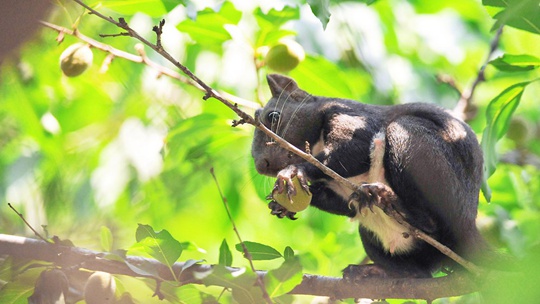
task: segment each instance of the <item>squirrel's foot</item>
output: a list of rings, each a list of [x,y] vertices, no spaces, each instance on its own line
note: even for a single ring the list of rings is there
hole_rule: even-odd
[[[430,272],[428,271],[417,269],[410,270],[408,269],[389,269],[378,264],[367,264],[365,265],[350,265],[346,267],[343,271],[343,278],[351,282],[355,283],[367,278],[431,278],[432,276]]]
[[[349,201],[355,205],[357,205],[357,209],[360,210],[367,208],[373,212],[373,206],[377,206],[385,212],[389,214],[390,210],[396,210],[394,204],[398,202],[398,198],[392,189],[387,185],[383,183],[379,182],[373,183],[366,183],[362,184],[359,191],[355,192],[350,196]]]

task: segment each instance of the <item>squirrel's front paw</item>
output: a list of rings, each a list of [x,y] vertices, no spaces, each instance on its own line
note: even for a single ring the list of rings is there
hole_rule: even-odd
[[[291,199],[291,197],[296,196],[297,190],[294,185],[293,178],[296,177],[299,183],[303,190],[307,193],[309,192],[309,188],[306,177],[303,170],[293,165],[291,165],[278,172],[276,181],[271,195],[273,196],[279,193],[280,194],[286,191],[288,198]]]
[[[271,213],[272,215],[276,215],[278,218],[282,218],[286,217],[292,220],[296,220],[297,219],[295,216],[296,212],[291,212],[281,205],[274,200],[273,200],[269,202],[268,207],[270,210],[271,208]]]

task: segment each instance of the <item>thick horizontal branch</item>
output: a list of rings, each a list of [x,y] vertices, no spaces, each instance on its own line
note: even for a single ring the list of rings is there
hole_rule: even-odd
[[[289,293],[298,294],[330,297],[335,299],[356,298],[382,298],[387,299],[394,298],[433,299],[461,295],[478,291],[481,287],[477,280],[473,280],[464,273],[459,273],[440,278],[426,279],[395,279],[369,278],[358,280],[353,283],[341,278],[304,274],[302,282]],[[143,277],[130,269],[125,262],[107,259],[107,253],[80,248],[63,246],[49,243],[39,240],[9,235],[0,234],[0,255],[9,255],[17,258],[28,259],[50,262],[60,267],[77,267],[93,271],[102,271],[118,275],[125,275],[135,277]],[[185,269],[186,263],[178,262],[173,265],[173,270],[182,284],[203,284],[200,280],[196,279],[193,274],[210,271],[213,266],[205,264],[196,264]],[[151,265],[163,280],[174,280],[173,276],[168,267],[155,260],[136,256],[127,256],[125,261],[133,265]],[[266,271],[257,271],[258,275],[264,278]],[[229,268],[231,272],[239,268]],[[486,281],[485,286],[490,286]]]

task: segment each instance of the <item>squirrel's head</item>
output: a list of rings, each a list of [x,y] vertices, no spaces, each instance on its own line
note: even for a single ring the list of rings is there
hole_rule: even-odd
[[[269,74],[267,78],[272,97],[265,107],[257,110],[254,116],[265,126],[298,148],[305,151],[306,142],[313,146],[320,136],[322,119],[318,105],[318,98],[300,89],[295,81],[288,77],[276,74]],[[289,165],[303,161],[300,157],[280,147],[261,131],[256,129],[252,146],[252,152],[258,172],[266,175],[275,176],[277,172]]]

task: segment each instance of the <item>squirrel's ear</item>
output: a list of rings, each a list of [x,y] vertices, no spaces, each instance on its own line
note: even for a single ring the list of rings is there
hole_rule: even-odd
[[[298,93],[299,89],[297,83],[291,78],[282,75],[276,74],[270,74],[266,77],[273,97],[280,97],[284,92],[289,94]]]

